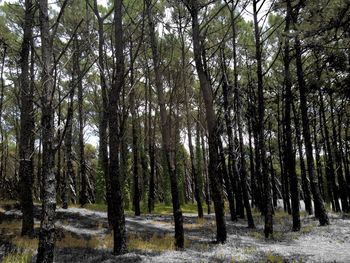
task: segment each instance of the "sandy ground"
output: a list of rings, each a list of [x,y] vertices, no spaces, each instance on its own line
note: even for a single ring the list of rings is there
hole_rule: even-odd
[[[189,242],[184,251],[169,251],[157,252],[149,250],[135,251],[119,257],[111,255],[111,251],[103,248],[95,249],[74,248],[70,249],[56,249],[55,262],[168,262],[265,262],[271,257],[281,259],[285,262],[350,262],[350,218],[341,215],[329,214],[331,221],[331,225],[324,227],[318,226],[318,222],[311,216],[302,218],[302,229],[300,233],[291,232],[291,218],[287,216],[276,218],[275,227],[275,238],[267,241],[263,236],[263,219],[259,216],[255,217],[257,228],[253,230],[247,229],[245,220],[240,219],[236,222],[231,222],[227,217],[228,241],[223,245],[214,244],[215,234],[214,215],[207,215],[202,223],[198,223],[195,215],[188,214],[184,215],[185,237]],[[81,208],[70,208],[66,210],[57,208],[57,217],[56,228],[75,234],[82,238],[97,237],[102,238],[110,233],[107,227],[106,213],[93,211]],[[126,221],[128,233],[145,236],[173,234],[172,216],[164,215],[144,215],[140,217],[127,216]],[[21,212],[17,209],[11,209],[2,213],[2,220],[8,220],[21,217]],[[4,241],[0,247],[0,262],[2,254],[9,250]]]

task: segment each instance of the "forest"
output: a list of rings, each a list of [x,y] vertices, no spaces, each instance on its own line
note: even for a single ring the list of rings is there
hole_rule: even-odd
[[[56,0],[0,0],[0,262],[313,262],[350,262],[350,0]]]

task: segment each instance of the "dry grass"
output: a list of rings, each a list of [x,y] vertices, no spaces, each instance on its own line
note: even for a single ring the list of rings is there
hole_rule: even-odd
[[[146,238],[136,234],[129,234],[127,242],[128,248],[131,250],[149,250],[158,251],[175,250],[174,237],[168,234],[162,235],[153,234],[150,238]],[[98,240],[100,241],[98,247],[106,249],[113,249],[113,234],[109,234]],[[188,246],[189,241],[185,240],[185,247]]]
[[[56,241],[56,247],[65,248],[97,248],[99,245],[99,241],[98,237],[96,237],[82,238],[78,236],[68,232],[69,233],[64,233],[64,237]]]
[[[209,222],[206,219],[202,218],[197,218],[194,223],[187,223],[183,224],[183,227],[186,229],[191,230],[196,229],[203,228],[208,225],[211,225],[211,223],[207,224]]]
[[[4,257],[2,262],[5,263],[28,263],[32,261],[33,253],[34,252],[29,251],[28,252],[18,253],[10,253],[8,254]]]
[[[11,241],[13,244],[20,248],[27,249],[35,251],[37,249],[38,245],[38,239],[31,238],[22,236],[15,236]]]

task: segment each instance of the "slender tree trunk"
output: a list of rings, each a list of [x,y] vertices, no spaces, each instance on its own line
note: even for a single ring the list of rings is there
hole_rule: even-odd
[[[257,64],[258,91],[258,150],[260,151],[261,161],[261,167],[262,175],[264,182],[264,189],[265,195],[264,199],[265,203],[264,209],[265,221],[264,233],[266,238],[270,237],[273,233],[273,212],[271,190],[271,180],[269,172],[268,174],[266,155],[265,145],[264,138],[264,115],[265,117],[264,94],[262,64],[261,44],[260,37],[260,32],[257,15],[258,15],[257,0],[253,0],[254,27],[255,35],[256,58]]]
[[[291,199],[292,207],[293,227],[293,231],[299,231],[301,226],[300,225],[300,213],[299,208],[300,204],[299,197],[299,190],[298,181],[296,173],[295,154],[293,147],[292,139],[291,116],[291,110],[293,101],[292,86],[290,71],[289,37],[289,33],[291,18],[291,14],[292,10],[291,1],[287,0],[287,6],[286,23],[284,31],[285,32],[284,47],[284,67],[285,97],[285,123],[286,141],[284,153],[285,153],[285,160],[287,173],[290,180]]]
[[[2,115],[3,111],[3,105],[4,99],[5,85],[3,75],[4,71],[6,54],[7,50],[7,46],[5,44],[3,47],[3,54],[1,62],[2,62],[1,66],[0,79],[0,86],[1,84],[0,93],[0,130],[1,140],[0,144],[1,148],[0,169],[0,183],[1,187],[0,189],[4,187],[3,180],[4,182],[5,176],[4,164],[5,156],[4,136],[3,125]]]
[[[343,176],[343,169],[341,151],[339,146],[338,148],[337,132],[336,130],[334,108],[334,104],[333,95],[331,91],[329,94],[330,99],[331,117],[332,128],[333,136],[333,148],[336,161],[335,163],[336,167],[336,171],[339,188],[341,203],[341,207],[343,212],[349,212],[348,194],[347,191],[346,183]]]
[[[237,219],[235,212],[234,200],[233,191],[231,183],[227,170],[225,156],[224,150],[222,144],[221,139],[219,139],[218,142],[219,147],[220,165],[220,171],[222,175],[224,182],[224,183],[226,190],[227,198],[229,202],[229,206],[231,218],[232,221],[236,221]]]
[[[106,76],[105,71],[104,50],[104,19],[107,17],[100,17],[97,4],[97,0],[94,0],[94,5],[93,9],[98,21],[98,63],[100,75],[100,80],[102,100],[102,109],[100,114],[101,116],[99,130],[99,161],[102,168],[105,180],[106,195],[107,209],[107,214],[109,226],[112,226],[111,215],[112,211],[111,210],[111,195],[109,171],[108,141],[108,88]]]
[[[318,123],[321,123],[321,117],[319,113],[318,116],[316,110],[317,108],[316,103],[315,101],[313,106],[314,120],[313,131],[314,143],[316,159],[316,169],[320,192],[323,199],[325,198],[324,187],[324,183],[323,166],[321,161],[320,152],[321,152],[320,145],[318,140],[317,131],[317,119],[319,116],[320,122]],[[323,133],[321,130],[321,134],[323,134]],[[315,213],[316,215],[316,211],[315,209]]]
[[[24,33],[21,51],[21,69],[20,84],[21,82],[20,97],[21,103],[20,108],[21,112],[20,121],[20,131],[19,154],[20,159],[19,164],[20,192],[22,215],[22,228],[21,235],[32,235],[34,228],[33,201],[32,191],[33,183],[33,163],[34,141],[34,129],[33,104],[33,87],[29,77],[29,58],[30,46],[32,35],[33,5],[32,0],[26,0],[25,3]]]
[[[53,120],[54,112],[52,102],[52,98],[54,87],[52,72],[52,37],[50,34],[50,30],[48,10],[48,0],[39,0],[39,14],[41,38],[42,74],[42,84],[41,99],[42,115],[41,119],[43,152],[42,153],[42,190],[43,194],[41,222],[37,260],[38,263],[45,262],[53,262],[54,256],[55,220],[56,198],[56,188],[54,162],[54,118]]]
[[[64,140],[65,152],[65,163],[66,167],[64,175],[62,182],[61,196],[63,209],[67,209],[69,202],[69,195],[70,189],[69,191],[70,180],[75,177],[74,173],[73,162],[73,158],[74,158],[72,150],[72,140],[73,122],[73,118],[74,90],[75,82],[74,84],[74,77],[71,85],[71,89],[69,97],[70,101],[69,100],[69,105],[67,113],[66,126],[66,131]]]
[[[119,108],[119,98],[124,85],[124,66],[123,43],[122,7],[122,0],[115,0],[114,2],[115,44],[115,55],[116,59],[114,81],[109,94],[109,112],[108,116],[110,133],[109,136],[109,152],[110,156],[109,165],[109,174],[111,186],[111,219],[113,227],[114,239],[114,245],[113,252],[118,255],[123,254],[127,252],[127,241],[124,210],[123,193],[123,188],[121,184],[122,179],[121,176],[119,164],[120,138],[121,134],[120,133],[121,129],[118,116]]]
[[[310,184],[306,174],[306,170],[305,166],[302,141],[300,129],[300,124],[298,116],[298,114],[296,111],[294,104],[293,105],[294,118],[295,126],[296,139],[298,146],[298,150],[300,166],[302,184],[302,188],[304,195],[305,210],[307,211],[310,216],[313,212],[312,207],[312,202],[310,190]],[[316,149],[316,143],[315,145],[315,151]]]
[[[148,126],[149,130],[148,134],[149,138],[148,140],[149,146],[148,148],[150,161],[150,177],[149,188],[148,209],[149,213],[150,213],[154,210],[155,196],[155,164],[156,166],[155,159],[155,138],[156,122],[154,121],[152,126],[152,98],[153,98],[152,94],[152,89],[149,78],[148,80],[148,84],[146,81],[146,89],[149,89],[149,97],[148,118]],[[149,72],[149,68],[147,66],[147,76],[150,76]],[[152,131],[152,127],[153,125],[153,129]]]
[[[190,152],[191,172],[191,178],[193,178],[194,186],[194,191],[195,199],[197,203],[198,217],[203,219],[203,211],[201,194],[199,184],[199,172],[198,174],[199,166],[196,170],[195,161],[195,156],[192,142],[191,121],[191,117],[189,101],[188,86],[186,80],[186,73],[185,69],[186,67],[185,60],[186,56],[185,51],[185,44],[183,36],[182,27],[181,28],[180,34],[182,39],[181,46],[181,60],[182,64],[181,79],[181,83],[183,83],[183,87],[185,92],[185,100],[186,116],[186,120],[188,140],[189,148]]]
[[[192,19],[192,34],[194,58],[195,62],[201,90],[205,106],[208,132],[209,150],[209,174],[211,190],[214,204],[216,220],[217,234],[216,238],[218,242],[222,243],[226,241],[227,235],[225,218],[222,180],[219,175],[218,164],[219,164],[218,145],[218,125],[213,103],[213,97],[210,80],[208,75],[204,68],[202,61],[202,55],[203,48],[199,38],[201,38],[200,33],[198,17],[199,7],[197,0],[192,0],[189,9]]]
[[[327,122],[325,114],[324,102],[323,97],[321,90],[319,90],[320,108],[320,112],[322,116],[323,125],[325,141],[326,151],[327,151],[326,156],[326,173],[327,179],[328,193],[329,197],[332,202],[333,206],[333,211],[337,212],[341,211],[339,202],[338,189],[338,188],[335,181],[335,172],[333,164],[334,164],[333,158],[333,154],[330,139],[329,131],[327,126]]]
[[[130,85],[131,89],[130,96],[130,109],[132,117],[132,143],[133,165],[133,183],[134,187],[133,204],[134,208],[135,216],[140,216],[141,212],[140,207],[140,201],[139,178],[139,151],[138,146],[139,148],[139,142],[137,126],[137,118],[136,113],[137,107],[135,101],[134,75],[133,65],[131,63],[130,70]],[[130,40],[130,61],[133,61],[133,44]]]
[[[295,51],[296,63],[297,75],[299,90],[300,101],[300,105],[302,120],[303,135],[306,153],[308,172],[310,180],[311,185],[311,189],[314,199],[315,211],[318,211],[318,218],[321,225],[328,225],[329,221],[328,216],[325,209],[322,197],[319,190],[314,164],[313,151],[309,127],[308,109],[307,104],[306,86],[304,78],[303,66],[302,61],[302,55],[299,37],[296,34],[295,38],[295,45],[294,43]],[[296,25],[297,19],[297,14],[293,14],[293,28],[294,30]]]
[[[226,190],[229,202],[229,204],[231,219],[233,221],[237,220],[236,210],[235,205],[234,197],[234,193],[236,193],[236,198],[237,198],[239,186],[238,188],[237,186],[234,174],[234,169],[236,165],[236,162],[233,137],[233,128],[230,111],[229,104],[229,98],[230,98],[232,102],[232,95],[231,91],[229,96],[229,86],[227,80],[225,62],[224,63],[225,58],[223,54],[223,56],[222,60],[223,60],[222,64],[223,80],[222,88],[224,112],[224,116],[226,125],[226,130],[228,141],[228,175],[226,168],[223,173]],[[221,160],[222,166],[225,165],[225,161],[224,152],[220,150]],[[237,200],[237,207],[239,206]],[[220,147],[221,142],[219,142]]]
[[[174,164],[174,156],[171,152],[171,143],[168,124],[168,120],[166,107],[165,102],[165,98],[162,81],[160,67],[160,62],[157,41],[155,31],[155,26],[152,15],[152,5],[151,0],[146,0],[148,20],[149,25],[150,37],[150,43],[152,51],[154,71],[155,71],[155,84],[157,92],[158,97],[158,101],[160,112],[160,117],[162,140],[162,147],[163,153],[165,157],[166,162],[166,166],[170,177],[173,212],[175,224],[175,244],[176,248],[181,249],[185,246],[184,245],[183,218],[179,200],[178,186],[177,181]]]
[[[85,157],[84,142],[84,123],[83,100],[83,87],[81,77],[81,72],[79,62],[81,54],[77,35],[75,35],[73,42],[74,47],[73,58],[74,63],[73,64],[74,79],[75,79],[78,90],[78,121],[79,133],[78,137],[79,145],[79,165],[80,185],[79,202],[82,207],[87,203],[87,181]]]
[[[257,202],[256,190],[256,186],[255,171],[254,158],[252,142],[252,134],[251,121],[249,117],[248,119],[248,129],[249,147],[249,155],[250,165],[251,187],[250,185],[251,191],[251,205],[252,207],[256,206]]]
[[[201,140],[202,157],[203,161],[203,171],[205,179],[205,192],[207,208],[207,213],[208,215],[211,214],[211,195],[209,178],[208,173],[208,167],[207,156],[204,138],[204,132],[201,130],[200,134]],[[199,122],[197,125],[199,126]],[[196,128],[199,129],[199,128],[200,127]]]
[[[238,84],[238,75],[237,66],[236,51],[234,51],[234,83],[236,95],[237,105],[236,110],[237,122],[239,141],[240,163],[241,167],[240,172],[240,180],[243,198],[244,206],[245,207],[248,221],[248,228],[255,228],[255,226],[251,210],[251,206],[249,202],[249,196],[247,188],[247,176],[246,163],[244,145],[243,137],[242,120],[242,93],[239,89]],[[235,38],[235,32],[234,34],[234,40]],[[253,166],[254,168],[254,163]]]

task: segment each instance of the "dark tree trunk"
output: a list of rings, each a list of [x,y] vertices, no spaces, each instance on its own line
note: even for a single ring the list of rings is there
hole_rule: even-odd
[[[148,134],[149,138],[148,141],[149,145],[148,147],[150,163],[150,176],[149,189],[148,208],[148,212],[150,213],[154,210],[155,196],[155,143],[155,139],[156,123],[154,120],[153,125],[153,131],[152,128],[152,98],[153,98],[152,94],[152,89],[149,78],[148,80],[148,84],[146,81],[146,89],[149,89],[149,93],[148,124],[149,131]],[[147,76],[149,76],[149,69],[147,66]]]
[[[319,113],[317,116],[317,113],[316,108],[317,110],[316,102],[314,102],[313,108],[314,116],[313,135],[316,159],[316,169],[320,192],[323,199],[325,198],[324,187],[324,186],[323,165],[322,165],[320,153],[321,152],[320,145],[318,139],[317,132],[317,117],[319,117],[321,124],[321,116]],[[321,129],[321,134],[323,134],[322,130]],[[316,215],[316,211],[315,209],[315,213]]]
[[[55,220],[56,198],[56,188],[54,162],[54,118],[53,120],[54,112],[52,102],[52,98],[54,87],[52,72],[52,37],[50,34],[50,29],[48,11],[48,0],[39,0],[39,12],[41,39],[42,73],[42,84],[41,99],[42,115],[41,119],[42,135],[42,145],[43,149],[42,156],[42,190],[43,194],[41,222],[37,260],[38,263],[45,262],[53,262],[54,256]]]
[[[122,0],[115,0],[114,2],[115,44],[115,55],[116,59],[114,80],[109,95],[109,113],[108,117],[110,134],[109,135],[109,152],[110,156],[109,165],[109,174],[111,186],[111,219],[113,227],[114,237],[114,245],[113,252],[118,255],[123,254],[127,252],[127,240],[125,222],[124,208],[123,195],[121,181],[122,181],[119,164],[120,138],[122,129],[120,126],[118,115],[119,109],[119,98],[124,85],[124,69],[123,40],[122,11]]]
[[[298,114],[295,109],[294,103],[293,105],[294,119],[295,125],[296,139],[298,146],[298,150],[300,166],[301,173],[302,187],[303,192],[304,196],[305,209],[308,213],[309,215],[313,215],[312,202],[310,188],[310,184],[306,174],[306,169],[303,155],[303,148],[301,135],[300,128],[300,124]],[[316,149],[316,143],[315,145],[315,151]]]
[[[275,170],[273,164],[273,152],[271,144],[271,136],[272,138],[271,129],[271,121],[270,124],[270,128],[269,126],[270,134],[268,142],[270,155],[269,156],[269,160],[270,168],[269,168],[271,175],[272,194],[273,205],[274,209],[277,207],[277,194],[278,192],[276,182],[276,175]]]
[[[174,164],[174,155],[171,151],[171,143],[168,124],[168,121],[165,98],[160,68],[160,62],[157,41],[155,31],[155,26],[152,15],[152,5],[151,0],[146,0],[149,27],[150,39],[150,43],[152,51],[153,63],[155,74],[155,84],[157,92],[158,97],[158,101],[160,112],[160,117],[162,140],[162,148],[166,163],[166,167],[170,177],[171,191],[172,198],[173,212],[175,224],[175,244],[176,248],[181,249],[185,246],[184,245],[183,218],[179,200],[178,186],[177,181]]]
[[[140,216],[141,212],[140,207],[140,200],[139,177],[139,142],[137,125],[137,118],[136,114],[137,108],[135,101],[135,97],[134,76],[134,71],[132,63],[130,66],[130,85],[131,89],[130,96],[130,110],[132,118],[132,143],[133,165],[133,184],[134,188],[133,202],[135,216]],[[133,61],[133,44],[130,40],[130,61]]]
[[[187,89],[187,85],[185,83],[185,76],[183,76],[183,79],[185,94],[186,119],[187,129],[188,139],[190,154],[191,170],[192,176],[194,183],[194,187],[195,197],[197,204],[198,216],[199,218],[203,218],[203,211],[201,195],[199,184],[199,176],[198,171],[195,166],[195,159],[193,146],[192,141],[191,123],[191,119],[189,101],[189,97]],[[185,55],[183,51],[183,56],[182,58],[184,59]],[[183,69],[184,67],[184,61],[183,62]]]
[[[227,235],[225,218],[222,182],[222,178],[219,177],[220,172],[218,169],[219,160],[218,149],[218,125],[213,103],[213,97],[210,80],[208,75],[204,68],[202,61],[202,54],[203,48],[200,39],[201,39],[198,19],[199,5],[197,0],[192,0],[188,6],[192,19],[192,34],[194,58],[203,99],[205,105],[209,147],[209,174],[211,190],[213,199],[216,219],[217,235],[216,237],[218,242],[222,243],[226,241]]]
[[[237,61],[236,42],[236,27],[234,13],[234,8],[232,8],[231,13],[232,38],[233,42],[233,51],[234,73],[234,90],[236,97],[236,123],[238,130],[239,141],[240,163],[241,167],[240,168],[240,185],[241,191],[243,198],[243,203],[246,210],[248,222],[248,228],[255,228],[254,220],[253,220],[247,187],[247,175],[245,155],[243,138],[242,119],[242,93],[239,88],[238,77]],[[253,169],[254,171],[254,164],[252,164]]]
[[[341,152],[340,147],[338,147],[338,142],[337,138],[338,138],[336,126],[335,121],[334,107],[334,103],[332,91],[329,94],[330,99],[331,119],[333,136],[332,137],[333,142],[333,146],[336,162],[335,161],[337,177],[341,202],[341,207],[343,212],[349,212],[348,194],[347,191],[346,183],[343,176],[343,168]]]
[[[257,203],[256,186],[255,171],[254,158],[252,142],[252,136],[251,121],[249,117],[248,119],[248,129],[249,147],[249,155],[250,167],[251,187],[250,185],[251,191],[251,205],[252,207],[256,206]]]
[[[257,68],[258,90],[258,151],[260,151],[261,164],[261,168],[264,185],[264,192],[265,194],[264,199],[265,203],[264,206],[265,224],[264,231],[266,239],[267,238],[273,235],[273,212],[271,190],[271,180],[270,175],[268,171],[264,138],[264,118],[265,114],[264,97],[263,76],[262,67],[262,58],[261,49],[260,32],[257,15],[258,15],[257,0],[253,0],[254,29],[255,35],[255,41]]]
[[[311,188],[312,193],[314,198],[315,211],[317,211],[319,221],[321,225],[328,225],[329,221],[328,216],[325,209],[322,197],[319,190],[314,164],[312,143],[310,134],[307,102],[306,87],[304,76],[302,60],[302,53],[299,38],[297,34],[294,39],[295,39],[295,51],[296,63],[297,75],[299,90],[300,101],[300,105],[302,120],[303,135],[306,153],[308,172],[310,180]],[[297,14],[293,14],[293,29],[295,29],[297,20]]]
[[[228,201],[229,201],[229,206],[231,218],[232,221],[236,221],[237,219],[235,212],[235,208],[234,204],[235,204],[234,200],[233,191],[231,183],[227,170],[225,158],[225,155],[221,140],[220,138],[218,141],[219,148],[220,164],[220,171],[222,175],[224,182],[225,187]]]
[[[99,130],[99,161],[103,171],[105,180],[106,195],[107,209],[107,214],[109,226],[112,226],[111,217],[112,209],[111,202],[111,195],[109,171],[108,141],[108,131],[107,133],[108,125],[108,88],[106,76],[105,72],[104,51],[104,21],[106,17],[101,17],[99,13],[97,4],[97,0],[94,0],[94,13],[97,18],[98,22],[98,64],[100,75],[100,80],[102,100],[102,109],[100,115],[101,116]]]
[[[1,61],[0,83],[1,86],[0,91],[0,128],[1,142],[0,147],[1,145],[1,150],[0,155],[1,153],[0,162],[0,188],[1,190],[4,186],[3,182],[5,178],[5,171],[4,167],[5,161],[5,149],[4,142],[5,142],[4,138],[3,123],[2,119],[3,107],[4,98],[5,86],[5,82],[3,76],[4,71],[6,54],[7,50],[7,46],[5,44],[3,47],[3,55]]]
[[[201,141],[202,156],[203,162],[203,172],[205,180],[205,192],[207,208],[207,213],[208,215],[211,214],[211,199],[210,184],[208,174],[208,169],[207,156],[205,143],[204,138],[204,132],[202,129],[200,133]],[[199,123],[197,123],[197,129],[199,132]],[[199,118],[199,113],[198,116]]]
[[[190,152],[191,172],[194,184],[194,193],[195,199],[197,203],[198,217],[203,219],[203,211],[201,194],[201,190],[199,184],[199,166],[196,170],[195,160],[195,156],[192,142],[191,121],[190,104],[189,100],[188,87],[186,80],[186,72],[185,70],[186,64],[185,57],[186,59],[185,48],[185,44],[183,36],[182,28],[181,26],[180,34],[182,39],[181,46],[181,60],[182,64],[181,79],[185,93],[186,120],[188,140],[189,148]]]
[[[226,125],[226,131],[228,139],[228,175],[226,168],[223,173],[229,204],[231,219],[233,221],[237,220],[236,210],[235,205],[234,197],[234,193],[236,193],[236,198],[237,198],[239,186],[238,188],[237,186],[234,174],[234,168],[237,170],[236,163],[236,158],[234,150],[233,128],[230,111],[229,104],[229,97],[232,102],[232,91],[229,95],[229,86],[227,82],[225,62],[225,57],[223,57],[222,60],[223,81],[222,88],[224,112],[224,116]],[[222,166],[225,165],[225,161],[224,152],[220,150],[221,162]],[[239,205],[237,200],[237,211]],[[219,148],[223,146],[219,144]],[[221,142],[218,143],[221,144]]]
[[[73,58],[73,72],[74,78],[77,83],[76,83],[78,90],[78,121],[79,133],[78,137],[79,145],[79,165],[80,185],[79,202],[82,207],[87,203],[87,181],[85,157],[84,142],[84,123],[83,100],[83,88],[81,76],[81,72],[79,63],[81,54],[77,35],[75,35],[73,42],[74,47]]]
[[[34,227],[33,202],[32,190],[33,184],[33,163],[34,141],[34,128],[33,103],[33,87],[29,77],[29,58],[30,46],[32,35],[32,24],[34,12],[33,4],[31,0],[26,0],[25,5],[24,32],[21,50],[21,70],[20,83],[21,87],[20,92],[20,98],[21,102],[20,109],[21,113],[20,118],[20,130],[19,153],[19,160],[20,193],[22,216],[22,228],[21,235],[32,235]]]
[[[326,172],[327,182],[328,194],[332,204],[333,211],[337,212],[341,211],[339,202],[338,189],[335,179],[335,172],[333,164],[334,164],[333,157],[332,147],[331,145],[329,132],[326,119],[325,112],[323,96],[321,89],[319,90],[320,108],[320,112],[322,117],[324,134],[326,150]]]
[[[62,206],[64,209],[68,209],[69,200],[69,196],[70,188],[69,190],[70,181],[75,177],[74,172],[73,163],[74,155],[73,157],[72,146],[73,116],[74,94],[74,87],[75,85],[74,80],[74,76],[71,84],[71,88],[69,98],[70,98],[69,105],[67,113],[66,126],[66,131],[64,140],[65,152],[65,163],[66,167],[64,175],[62,179],[62,187],[61,192]]]
[[[286,142],[284,151],[285,157],[286,169],[288,176],[290,179],[291,201],[292,205],[293,231],[300,231],[300,213],[299,208],[300,204],[299,199],[299,192],[298,179],[296,174],[295,153],[293,147],[292,139],[291,116],[291,110],[293,101],[292,86],[290,71],[289,36],[289,32],[291,19],[291,14],[292,10],[291,1],[287,0],[287,6],[286,23],[284,31],[286,35],[284,41],[284,66],[285,98],[285,132]]]

